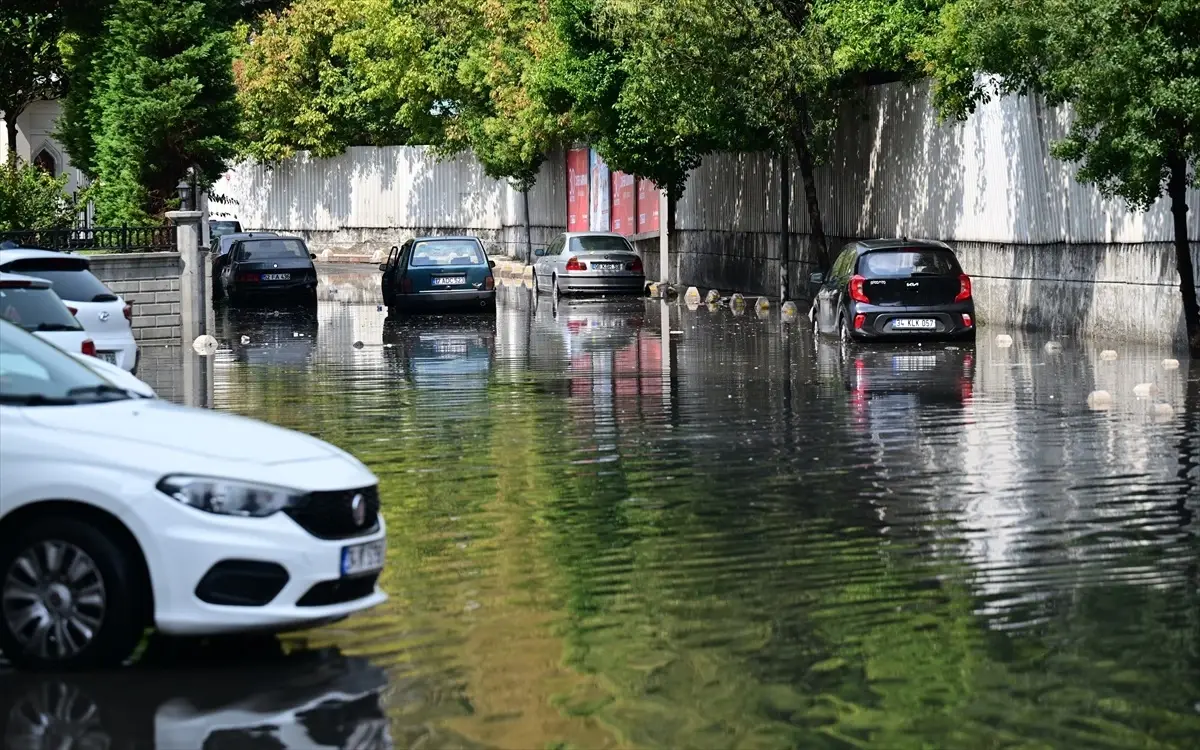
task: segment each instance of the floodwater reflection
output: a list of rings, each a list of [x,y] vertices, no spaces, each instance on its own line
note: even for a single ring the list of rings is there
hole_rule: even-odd
[[[1027,336],[1002,349],[988,330],[974,347],[859,349],[815,342],[798,322],[642,300],[534,300],[525,288],[502,287],[497,315],[390,319],[373,299],[322,298],[314,342],[301,358],[272,346],[238,357],[234,341],[288,341],[253,325],[225,329],[214,375],[214,405],[318,435],[354,452],[379,476],[391,546],[382,582],[392,599],[376,611],[283,641],[285,649],[333,648],[385,671],[391,683],[378,700],[397,747],[772,748],[1195,747],[1200,736],[1200,571],[1195,516],[1200,500],[1200,370],[1164,370],[1161,350],[1120,345],[1117,362],[1100,358],[1101,345],[1066,340],[1061,351]],[[1111,408],[1090,409],[1087,395],[1100,388],[1112,394]],[[300,677],[263,667],[282,686]],[[1139,399],[1134,387],[1154,382],[1157,393]],[[199,678],[180,670],[180,689]]]
[[[7,750],[145,748],[160,749],[287,748],[383,750],[394,746],[380,699],[389,682],[384,670],[362,657],[347,657],[335,649],[301,650],[285,654],[275,639],[255,639],[251,650],[246,642],[191,647],[180,644],[165,645],[155,639],[135,667],[116,673],[53,676],[5,675],[0,687],[0,746]]]

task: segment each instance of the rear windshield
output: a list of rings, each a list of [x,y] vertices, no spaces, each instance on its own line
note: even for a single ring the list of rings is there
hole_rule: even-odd
[[[631,248],[627,241],[620,237],[606,236],[583,236],[571,238],[571,251],[576,253],[619,252],[632,252]]]
[[[877,278],[886,277],[903,277],[928,275],[949,276],[958,274],[958,267],[953,255],[949,251],[932,249],[877,250],[866,254],[859,259],[859,273],[864,276]]]
[[[82,330],[81,325],[52,290],[27,287],[0,287],[0,317],[28,331],[43,331]]]
[[[30,259],[12,263],[5,266],[3,271],[40,278],[50,282],[54,291],[62,300],[84,302],[103,302],[114,301],[118,298],[78,260],[64,259]]]
[[[411,266],[420,267],[484,265],[486,261],[478,244],[472,240],[424,242],[416,245],[412,252]]]
[[[236,258],[241,261],[309,258],[309,251],[302,241],[295,239],[264,239],[262,240],[248,240],[241,243]]]
[[[209,226],[211,238],[218,238],[224,235],[235,233],[240,233],[242,230],[239,222],[233,221],[212,221]]]

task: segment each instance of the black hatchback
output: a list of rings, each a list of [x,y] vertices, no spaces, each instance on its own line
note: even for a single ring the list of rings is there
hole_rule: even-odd
[[[313,261],[316,256],[310,253],[304,242],[298,237],[252,237],[235,242],[231,248],[228,262],[222,267],[219,277],[221,290],[230,303],[291,298],[315,306],[317,298],[317,274]]]
[[[854,340],[974,339],[976,331],[971,279],[963,272],[952,249],[944,243],[924,240],[888,239],[853,242],[845,246],[837,257],[829,274],[812,274],[811,282],[818,286],[811,314],[814,335],[834,334],[846,342]]]

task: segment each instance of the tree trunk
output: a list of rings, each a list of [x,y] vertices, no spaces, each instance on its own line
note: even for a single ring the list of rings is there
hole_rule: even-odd
[[[1171,200],[1171,209],[1174,221],[1174,239],[1177,267],[1180,280],[1180,290],[1190,351],[1194,355],[1200,355],[1200,305],[1197,301],[1194,270],[1191,256],[1187,222],[1188,207],[1186,203],[1187,177],[1187,159],[1181,154],[1174,154],[1167,160],[1170,171],[1168,182],[1168,194]]]
[[[7,135],[6,142],[6,154],[15,155],[17,150],[17,115],[10,116],[6,110],[5,117]]]
[[[781,304],[789,300],[790,258],[790,231],[791,187],[790,183],[791,171],[789,156],[789,148],[785,145],[780,150],[780,290],[780,300]]]
[[[792,130],[792,141],[797,153],[797,159],[800,169],[810,223],[810,232],[817,245],[819,266],[826,273],[829,269],[829,253],[823,225],[815,180],[814,165],[808,134],[802,125],[797,125]]]

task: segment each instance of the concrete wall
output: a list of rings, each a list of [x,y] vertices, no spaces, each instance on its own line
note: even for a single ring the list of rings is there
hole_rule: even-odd
[[[179,252],[160,252],[99,255],[90,257],[92,272],[116,293],[133,304],[133,324],[135,337],[140,344],[159,343],[179,346],[181,334],[180,306],[181,302],[180,277],[182,266]]]

